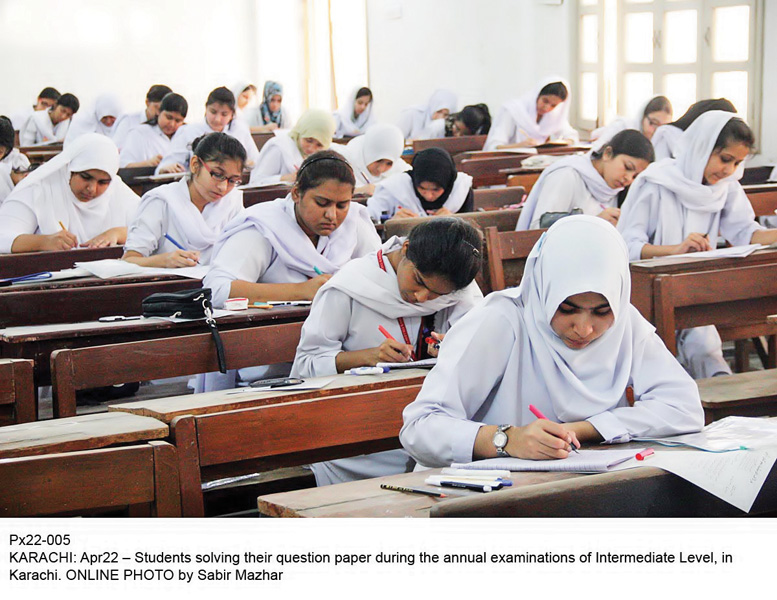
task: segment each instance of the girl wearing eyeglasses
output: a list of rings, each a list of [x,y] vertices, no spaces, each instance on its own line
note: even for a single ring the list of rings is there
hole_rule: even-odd
[[[190,161],[190,175],[182,180],[152,189],[144,195],[134,220],[129,227],[123,259],[142,266],[176,268],[209,263],[213,245],[226,224],[242,210],[242,192],[235,187],[240,184],[246,154],[241,142],[224,133],[211,133],[194,141],[194,153]]]

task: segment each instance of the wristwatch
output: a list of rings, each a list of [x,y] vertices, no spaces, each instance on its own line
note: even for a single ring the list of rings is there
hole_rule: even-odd
[[[508,442],[508,437],[506,431],[512,426],[508,424],[498,425],[497,431],[494,434],[492,441],[496,449],[497,456],[502,458],[511,456],[504,449]]]

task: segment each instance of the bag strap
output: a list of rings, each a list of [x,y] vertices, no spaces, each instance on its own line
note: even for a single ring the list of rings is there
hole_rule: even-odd
[[[210,329],[216,349],[219,368],[220,373],[227,373],[226,360],[223,343],[214,317],[211,303],[209,299],[205,298],[202,301],[206,323]]]

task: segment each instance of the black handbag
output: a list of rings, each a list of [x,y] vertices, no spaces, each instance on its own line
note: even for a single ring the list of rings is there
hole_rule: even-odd
[[[200,288],[169,293],[155,293],[142,300],[142,316],[147,317],[157,317],[195,319],[204,319],[212,335],[216,349],[219,371],[223,373],[227,372],[224,348],[213,314],[210,288]]]
[[[548,212],[541,215],[539,223],[539,227],[542,229],[548,228],[562,218],[573,215],[584,214],[581,208],[575,208],[568,212]]]

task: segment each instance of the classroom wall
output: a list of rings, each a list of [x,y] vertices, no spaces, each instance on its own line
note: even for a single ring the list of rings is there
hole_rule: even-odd
[[[764,2],[764,11],[763,25],[765,34],[763,50],[762,109],[761,130],[759,135],[757,131],[757,142],[759,149],[759,155],[752,160],[750,164],[777,164],[777,115],[777,105],[775,101],[777,97],[777,37],[768,34],[777,30],[777,2]]]
[[[570,50],[569,33],[572,2],[549,6],[537,0],[492,0],[475,2],[470,0],[367,0],[370,82],[376,99],[375,110],[382,120],[396,121],[402,108],[425,102],[436,88],[448,88],[459,93],[459,106],[486,101],[493,116],[503,102],[526,91],[542,76],[553,73],[568,77],[570,72]]]

